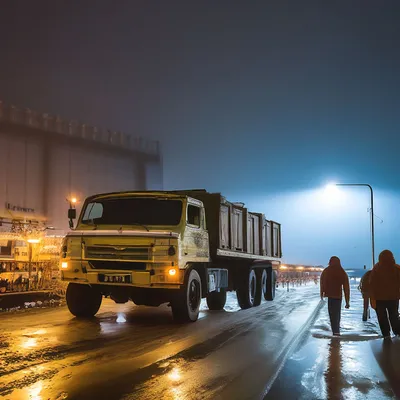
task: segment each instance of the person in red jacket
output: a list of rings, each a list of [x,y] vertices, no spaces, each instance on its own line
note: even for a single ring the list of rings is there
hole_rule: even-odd
[[[321,299],[328,297],[328,309],[333,335],[340,335],[340,322],[341,312],[342,296],[343,290],[345,295],[346,308],[350,308],[350,292],[349,279],[347,274],[342,267],[339,257],[334,256],[330,258],[328,267],[322,272],[320,280],[320,289]]]
[[[395,259],[392,252],[388,250],[383,250],[379,256],[379,261],[373,268],[370,278],[370,288],[371,304],[376,311],[382,335],[389,339],[391,328],[394,334],[400,335],[400,325],[398,313],[398,307],[400,296],[400,271],[396,264]]]

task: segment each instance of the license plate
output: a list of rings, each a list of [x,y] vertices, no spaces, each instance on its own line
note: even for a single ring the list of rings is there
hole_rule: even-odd
[[[103,274],[99,274],[98,277],[99,282],[110,283],[123,283],[128,284],[126,283],[131,283],[131,275],[119,275]]]

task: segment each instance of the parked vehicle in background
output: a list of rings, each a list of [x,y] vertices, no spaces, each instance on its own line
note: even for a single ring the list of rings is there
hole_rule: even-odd
[[[85,201],[76,226],[65,238],[62,247],[60,271],[62,280],[69,282],[66,295],[69,310],[77,317],[91,317],[99,310],[103,296],[112,298],[116,303],[124,303],[131,300],[137,305],[158,306],[163,303],[170,303],[174,319],[182,321],[197,321],[201,299],[205,297],[210,310],[222,310],[226,301],[226,292],[236,290],[239,306],[244,309],[260,305],[262,298],[273,301],[275,294],[275,271],[281,261],[281,227],[279,223],[265,219],[263,214],[250,212],[240,203],[229,203],[220,193],[209,193],[204,190],[185,190],[170,192],[123,192],[93,195]],[[68,213],[72,227],[76,212],[72,207]]]

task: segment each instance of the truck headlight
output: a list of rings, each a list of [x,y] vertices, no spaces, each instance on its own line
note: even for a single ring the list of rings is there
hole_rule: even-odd
[[[62,262],[61,265],[62,270],[63,269],[67,269],[68,267],[68,262]]]
[[[172,268],[168,270],[169,277],[170,276],[174,276],[178,273],[177,272],[176,268]]]

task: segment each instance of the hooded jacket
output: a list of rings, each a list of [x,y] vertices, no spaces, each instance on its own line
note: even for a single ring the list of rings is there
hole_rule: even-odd
[[[330,265],[322,272],[320,280],[321,290],[321,297],[325,297],[338,299],[342,299],[342,294],[344,289],[346,302],[348,303],[350,299],[350,292],[349,279],[347,274],[341,266],[342,265],[337,265],[333,264],[335,265]]]
[[[400,268],[395,264],[378,262],[374,267],[371,274],[370,279],[370,295],[372,299],[379,300],[396,300],[400,299]]]

